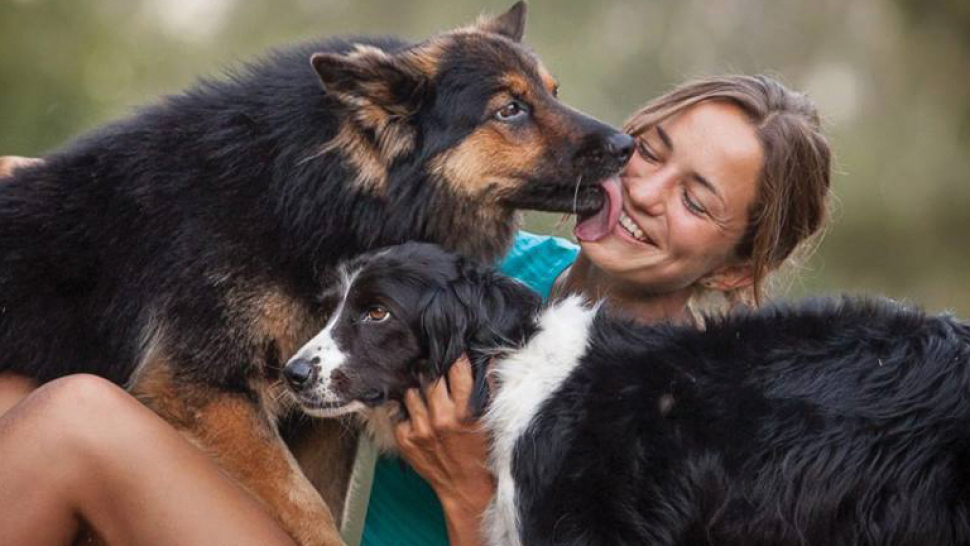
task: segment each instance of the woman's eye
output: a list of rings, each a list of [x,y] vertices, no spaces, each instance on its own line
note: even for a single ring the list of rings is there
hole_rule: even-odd
[[[524,104],[517,100],[512,100],[501,108],[495,113],[495,118],[501,121],[510,121],[518,119],[522,117],[528,113],[528,109]]]
[[[377,322],[381,322],[385,320],[390,317],[390,313],[384,306],[376,305],[369,308],[366,312],[364,317],[366,321]]]
[[[692,213],[696,215],[706,215],[707,213],[706,209],[697,201],[693,198],[687,190],[683,190],[683,201],[686,208]]]
[[[638,138],[636,147],[639,155],[644,159],[652,163],[655,163],[659,161],[658,157],[644,140]]]

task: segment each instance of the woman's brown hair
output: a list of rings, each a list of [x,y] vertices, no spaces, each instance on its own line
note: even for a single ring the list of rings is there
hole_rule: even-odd
[[[753,279],[751,291],[756,304],[761,302],[763,282],[769,272],[782,265],[799,245],[812,237],[823,225],[830,182],[831,154],[827,141],[821,131],[820,119],[815,105],[806,95],[792,91],[774,79],[764,76],[723,76],[688,82],[647,104],[627,121],[624,127],[629,134],[638,137],[657,124],[693,105],[706,101],[727,101],[739,107],[748,117],[755,128],[764,150],[765,161],[760,174],[757,197],[750,208],[747,229],[735,250],[736,257],[751,264]]]

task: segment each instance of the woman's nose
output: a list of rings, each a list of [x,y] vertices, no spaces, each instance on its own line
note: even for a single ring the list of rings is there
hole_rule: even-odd
[[[673,189],[675,178],[667,169],[661,168],[649,173],[644,173],[638,176],[629,177],[625,178],[626,189],[630,199],[636,207],[648,214],[655,216],[663,214],[670,193]]]

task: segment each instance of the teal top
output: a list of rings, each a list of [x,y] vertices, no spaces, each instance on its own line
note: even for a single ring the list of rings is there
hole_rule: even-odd
[[[443,511],[435,493],[423,479],[400,459],[392,456],[381,456],[376,464],[361,544],[365,546],[447,546],[448,542]],[[547,299],[556,278],[575,260],[579,250],[575,244],[560,238],[519,232],[509,253],[501,263],[500,269],[504,274],[517,278]]]

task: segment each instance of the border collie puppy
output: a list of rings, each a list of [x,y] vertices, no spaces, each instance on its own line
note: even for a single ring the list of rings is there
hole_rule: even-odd
[[[970,326],[947,316],[929,316],[886,300],[820,299],[708,320],[705,331],[673,325],[644,326],[609,314],[572,296],[541,311],[538,297],[522,285],[431,245],[409,244],[364,256],[343,265],[341,285],[326,296],[335,310],[324,330],[298,352],[284,370],[293,395],[307,411],[325,416],[364,411],[380,435],[388,416],[377,409],[387,400],[399,400],[406,389],[440,376],[463,350],[471,356],[477,390],[474,404],[483,405],[486,395],[485,369],[489,362],[496,381],[483,421],[495,437],[491,463],[499,485],[484,525],[491,545],[876,545],[954,545],[970,543]]]

